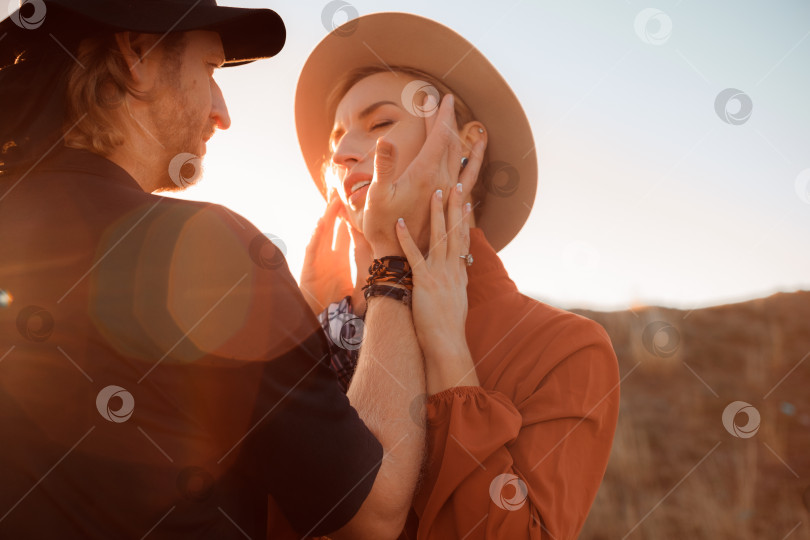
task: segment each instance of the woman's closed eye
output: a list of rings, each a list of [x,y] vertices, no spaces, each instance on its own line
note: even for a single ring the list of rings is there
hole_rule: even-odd
[[[372,124],[371,129],[371,130],[375,130],[391,126],[394,124],[394,120],[382,120]]]

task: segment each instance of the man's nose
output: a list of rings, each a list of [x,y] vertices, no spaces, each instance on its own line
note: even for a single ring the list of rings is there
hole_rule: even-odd
[[[217,129],[227,129],[231,126],[231,121],[225,100],[220,88],[215,81],[212,81],[212,118],[215,120]]]

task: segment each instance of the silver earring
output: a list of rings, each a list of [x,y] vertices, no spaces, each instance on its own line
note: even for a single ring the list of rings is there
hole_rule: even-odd
[[[479,127],[478,130],[479,133],[482,134],[484,133],[484,129]]]
[[[466,157],[462,157],[461,160],[461,167],[462,169],[466,167],[469,161],[470,160]]]

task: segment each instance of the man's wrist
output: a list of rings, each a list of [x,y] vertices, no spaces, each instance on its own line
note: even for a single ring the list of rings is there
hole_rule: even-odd
[[[372,246],[373,259],[380,259],[387,256],[404,256],[404,252],[399,244],[394,245],[388,245]]]

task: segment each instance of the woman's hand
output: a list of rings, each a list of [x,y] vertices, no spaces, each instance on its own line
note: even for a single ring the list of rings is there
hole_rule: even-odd
[[[355,287],[352,281],[349,255],[351,240],[348,223],[343,218],[343,204],[334,189],[330,194],[330,198],[324,215],[320,218],[306,250],[300,281],[300,288],[310,307],[316,315],[321,313],[331,302],[335,302],[353,293]],[[335,226],[338,227],[333,250],[333,238],[335,234]]]
[[[402,253],[395,231],[396,220],[401,217],[405,219],[418,245],[427,245],[428,227],[428,213],[423,211],[430,199],[430,195],[438,189],[450,190],[458,181],[461,164],[462,147],[455,120],[453,96],[448,94],[443,99],[436,115],[425,116],[426,141],[418,154],[399,177],[395,177],[397,170],[396,148],[382,137],[377,141],[374,177],[368,191],[363,220],[363,233],[371,246],[375,258]]]
[[[427,392],[431,395],[456,386],[478,386],[478,380],[466,340],[465,326],[467,311],[467,283],[466,262],[462,257],[469,253],[469,235],[471,207],[468,203],[462,211],[462,184],[460,183],[449,192],[446,226],[441,191],[437,190],[431,198],[430,218],[431,222],[430,249],[425,259],[409,232],[404,220],[399,221],[396,228],[398,239],[412,269],[414,287],[412,300],[413,318],[418,341],[425,358]],[[479,164],[470,164],[478,168]]]

